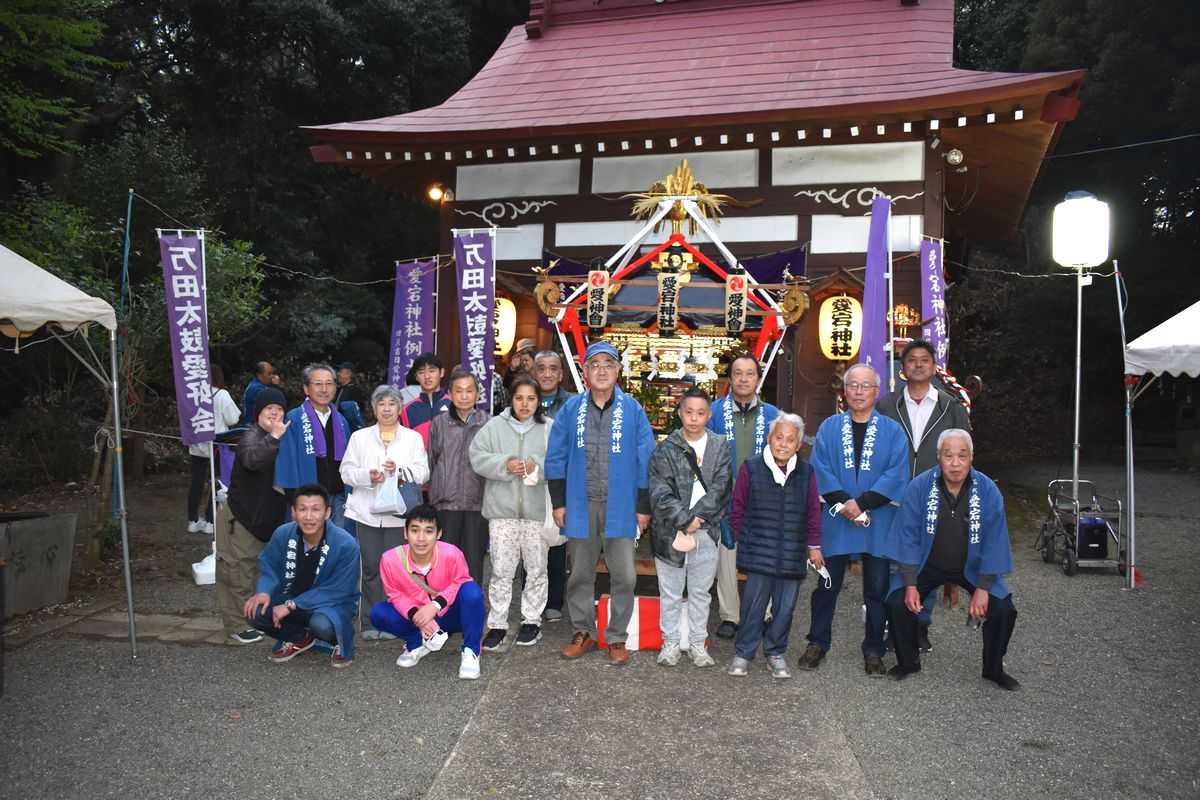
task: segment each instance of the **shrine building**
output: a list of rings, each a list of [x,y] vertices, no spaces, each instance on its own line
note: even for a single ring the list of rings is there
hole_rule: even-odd
[[[960,260],[969,242],[1013,238],[1044,159],[1078,109],[1083,70],[1039,73],[976,72],[953,67],[954,1],[937,0],[533,0],[528,22],[513,29],[485,66],[458,92],[438,106],[394,116],[309,127],[312,157],[412,193],[442,188],[440,250],[449,253],[452,229],[497,226],[498,289],[518,305],[518,336],[537,336],[544,346],[554,340],[532,298],[533,268],[552,256],[586,264],[609,257],[642,228],[624,195],[646,191],[685,161],[708,190],[733,197],[712,229],[737,260],[804,247],[799,267],[808,279],[812,310],[778,335],[782,338],[765,393],[781,407],[817,421],[833,411],[835,364],[818,347],[818,304],[833,293],[860,297],[872,199],[881,194],[891,197],[895,305],[921,306],[915,254],[924,236],[946,240],[946,258]],[[438,315],[439,349],[450,364],[459,361],[454,292],[442,286]],[[715,260],[711,240],[700,232],[687,241]],[[647,238],[643,253],[672,235],[669,227]]]

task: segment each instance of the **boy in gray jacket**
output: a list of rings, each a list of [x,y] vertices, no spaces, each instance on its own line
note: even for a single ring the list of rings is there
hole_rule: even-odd
[[[706,429],[711,413],[711,400],[705,392],[695,387],[684,393],[677,408],[683,428],[673,432],[655,449],[649,464],[649,489],[653,513],[652,542],[660,596],[660,622],[663,644],[656,663],[665,666],[676,666],[685,646],[696,667],[712,666],[714,662],[705,645],[712,587],[716,573],[721,522],[727,512],[732,486],[732,452],[728,441]],[[682,595],[687,587],[687,642],[681,642]]]

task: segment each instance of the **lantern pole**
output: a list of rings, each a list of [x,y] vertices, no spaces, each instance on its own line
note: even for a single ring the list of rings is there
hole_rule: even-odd
[[[1078,490],[1079,480],[1080,432],[1081,404],[1081,358],[1083,289],[1085,284],[1084,265],[1076,265],[1077,279],[1077,315],[1075,353],[1075,396],[1074,419],[1074,435],[1072,461],[1072,496],[1077,504],[1075,517],[1076,523],[1076,542],[1078,539],[1080,498]]]

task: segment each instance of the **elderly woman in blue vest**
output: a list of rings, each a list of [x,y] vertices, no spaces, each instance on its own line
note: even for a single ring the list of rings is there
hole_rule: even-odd
[[[625,644],[634,601],[634,552],[639,531],[650,525],[648,466],[656,441],[643,408],[617,386],[621,357],[613,345],[598,340],[587,347],[584,367],[589,389],[568,399],[556,416],[547,449],[545,472],[554,511],[554,520],[567,537],[572,569],[567,588],[568,610],[574,630],[572,640],[562,651],[563,658],[576,659],[595,647],[596,620],[594,599],[596,562],[603,553],[611,582],[611,611],[606,632],[609,664],[624,665],[629,659]]]
[[[332,523],[330,499],[325,488],[317,483],[296,488],[292,505],[293,521],[278,527],[258,558],[260,571],[255,594],[246,601],[243,612],[253,627],[277,640],[269,660],[282,664],[312,648],[319,639],[333,646],[330,665],[335,668],[349,667],[354,657],[354,621],[359,599],[360,552],[356,539]]]
[[[824,420],[818,431],[811,457],[821,495],[827,507],[822,524],[822,551],[813,564],[827,567],[830,581],[820,583],[812,593],[811,622],[807,638],[810,643],[798,664],[802,669],[815,670],[831,646],[833,615],[850,556],[861,554],[866,622],[862,650],[866,675],[876,677],[883,676],[885,606],[889,575],[889,536],[895,505],[909,480],[908,440],[901,426],[875,409],[880,387],[879,375],[868,364],[856,364],[845,372],[843,380],[847,411]]]
[[[735,480],[738,472],[747,459],[760,456],[765,448],[768,427],[779,413],[779,408],[758,398],[758,387],[761,380],[762,365],[751,353],[743,352],[734,357],[729,366],[729,394],[714,403],[708,428],[718,435],[725,437],[732,448],[731,480]],[[719,614],[721,622],[715,634],[722,638],[733,638],[739,625],[739,604],[736,549],[727,517],[721,529],[721,547],[718,552],[717,593]]]
[[[1003,661],[1018,615],[1003,576],[1012,572],[1012,559],[1003,499],[993,480],[973,468],[973,441],[968,431],[949,428],[938,436],[938,465],[918,475],[906,489],[892,535],[897,572],[892,578],[887,607],[894,636],[898,663],[888,673],[899,680],[921,670],[917,641],[921,598],[934,586],[955,583],[971,594],[969,615],[976,620],[983,620],[983,677],[1010,691],[1019,689],[1019,682],[1004,671]]]
[[[791,678],[785,658],[789,632],[800,587],[807,570],[806,559],[819,557],[821,542],[820,503],[815,476],[810,466],[799,457],[805,424],[800,416],[781,412],[770,425],[766,448],[759,457],[748,458],[739,471],[732,498],[731,527],[738,544],[737,568],[748,575],[740,607],[741,622],[735,641],[735,656],[727,673],[744,677],[761,641],[768,666],[775,678]],[[765,619],[769,605],[772,615],[769,624]]]

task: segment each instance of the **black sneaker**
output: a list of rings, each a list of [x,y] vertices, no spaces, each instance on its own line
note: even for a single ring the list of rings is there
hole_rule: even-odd
[[[541,639],[542,635],[540,626],[533,624],[522,624],[515,642],[516,646],[531,646],[537,643]]]
[[[721,622],[716,631],[716,635],[720,638],[727,639],[731,639],[735,637],[738,629],[738,625],[730,621],[726,620]]]
[[[507,634],[507,629],[489,629],[482,643],[482,650],[487,651],[495,651],[499,649]]]
[[[252,644],[262,640],[263,636],[258,630],[251,628],[230,635],[230,639],[237,644]]]
[[[932,645],[929,638],[929,624],[921,623],[918,627],[918,648],[921,653],[930,653],[932,650]]]

